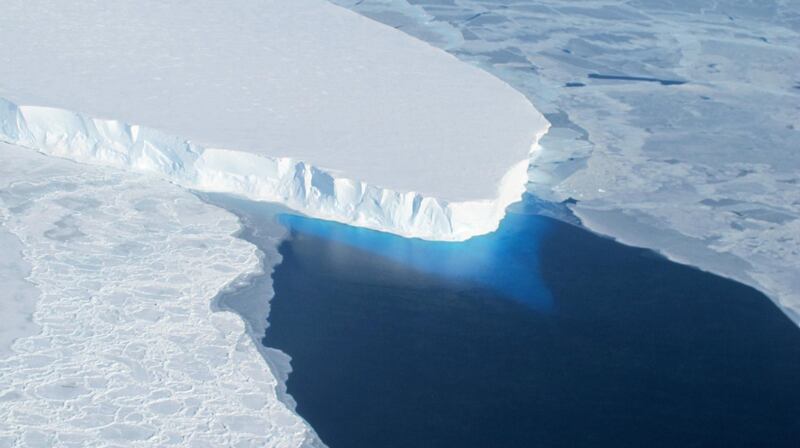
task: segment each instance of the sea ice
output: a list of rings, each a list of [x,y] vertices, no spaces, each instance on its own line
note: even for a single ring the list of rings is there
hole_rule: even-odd
[[[39,329],[31,320],[38,292],[34,285],[25,280],[29,272],[30,267],[21,256],[22,245],[16,237],[3,228],[4,215],[2,211],[3,198],[0,190],[0,286],[0,315],[4,321],[0,328],[0,359],[12,353],[11,344],[18,338],[33,334]],[[0,189],[4,187],[3,183],[4,179],[0,179]]]
[[[32,319],[40,331],[18,335],[8,354],[0,358],[0,445],[27,446],[241,446],[300,447],[323,446],[314,432],[281,397],[285,372],[271,369],[261,355],[271,354],[277,363],[285,363],[284,355],[262,349],[246,331],[244,322],[235,314],[214,309],[211,302],[221,289],[235,280],[260,271],[258,248],[232,235],[240,228],[234,215],[204,203],[186,190],[151,176],[77,164],[0,143],[0,240],[3,262],[22,253],[31,270],[1,271],[6,287],[21,284],[26,274],[38,299]],[[14,322],[20,319],[4,312],[3,319]],[[7,244],[11,235],[22,244]],[[278,260],[264,258],[267,267]]]

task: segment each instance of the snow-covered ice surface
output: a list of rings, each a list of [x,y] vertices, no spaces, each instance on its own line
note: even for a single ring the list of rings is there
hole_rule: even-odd
[[[22,245],[16,237],[2,227],[3,215],[0,208],[0,315],[2,319],[2,325],[0,325],[0,359],[12,354],[11,347],[12,342],[21,337],[36,333],[38,329],[31,319],[38,294],[35,286],[25,280],[31,267],[21,257]],[[2,188],[4,180],[0,178],[0,188]],[[0,195],[0,204],[3,199]]]
[[[552,201],[577,200],[572,208],[586,226],[631,244],[653,248],[673,259],[745,282],[765,292],[800,324],[800,2],[789,0],[740,1],[648,0],[609,1],[531,0],[333,0],[342,5],[414,35],[490,71],[524,93],[553,125],[530,171],[530,192]]]
[[[160,160],[135,167],[173,176],[179,163],[189,178],[169,178],[208,191],[231,192],[262,200],[279,200],[310,215],[407,235],[435,239],[462,239],[495,229],[507,205],[519,199],[524,190],[526,161],[548,124],[524,96],[498,79],[426,43],[323,0],[249,0],[239,1],[205,0],[188,5],[179,1],[56,2],[51,0],[7,0],[0,20],[0,96],[21,107],[23,124],[39,129],[38,149],[68,157],[67,145],[85,161],[122,165],[121,159],[107,152],[124,152],[138,136],[126,124],[163,131],[178,148],[187,138],[200,153],[205,148],[229,148],[203,158],[206,177],[193,173],[193,160],[171,160],[175,147],[153,146]],[[87,117],[115,120],[99,130],[87,124]],[[82,147],[79,142],[97,143],[99,131],[104,148]],[[24,145],[31,143],[7,134],[2,139]],[[59,111],[25,106],[55,106]],[[0,119],[15,122],[14,113]],[[80,112],[82,119],[63,111]]]
[[[30,268],[28,279],[36,288],[38,301],[32,318],[40,330],[14,341],[11,354],[0,358],[0,446],[270,446],[277,447],[322,446],[312,429],[281,400],[283,385],[264,361],[241,319],[233,313],[214,310],[213,300],[222,288],[243,276],[260,272],[258,251],[254,246],[232,235],[240,228],[234,215],[204,203],[186,190],[154,177],[89,166],[41,155],[27,149],[0,144],[0,229],[5,253],[7,234],[19,239],[23,256]],[[28,272],[18,271],[16,283]],[[264,259],[266,267],[277,260]],[[3,277],[14,276],[3,268]]]

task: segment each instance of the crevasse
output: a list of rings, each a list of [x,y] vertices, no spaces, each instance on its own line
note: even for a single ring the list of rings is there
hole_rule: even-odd
[[[405,236],[432,240],[459,241],[496,230],[507,206],[520,199],[525,190],[529,157],[512,166],[501,181],[495,198],[458,202],[450,202],[411,191],[407,192],[395,191],[355,180],[336,176],[302,161],[279,157],[268,157],[236,150],[201,147],[184,138],[167,134],[154,129],[112,120],[88,117],[72,111],[46,107],[17,105],[0,97],[0,141],[31,148],[45,154],[81,162],[158,175],[183,187],[203,191],[235,194],[254,200],[281,203],[294,210],[311,216]],[[535,155],[546,128],[537,134],[531,146],[531,158]]]

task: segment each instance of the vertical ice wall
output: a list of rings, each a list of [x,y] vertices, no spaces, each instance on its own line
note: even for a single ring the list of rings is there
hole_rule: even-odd
[[[6,140],[23,144],[12,136],[27,127],[28,145],[49,153],[164,174],[173,181],[283,201],[315,216],[423,238],[458,240],[494,229],[506,205],[520,195],[525,179],[522,166],[549,124],[524,96],[499,79],[417,39],[322,0],[242,0],[233,8],[227,0],[203,0],[190,5],[174,0],[122,0],[103,4],[54,2],[50,0],[8,0],[0,17],[0,42],[15,42],[0,49],[0,96],[23,107],[5,118]],[[229,148],[230,152],[213,152],[203,148]]]
[[[567,201],[588,227],[632,244],[653,248],[674,259],[747,283],[767,293],[793,320],[800,322],[800,171],[800,86],[799,3],[776,0],[699,2],[645,0],[633,2],[542,0],[527,2],[489,2],[477,0],[387,0],[371,1],[333,0],[359,12],[425,40],[495,74],[526,94],[553,125],[531,170],[531,191],[546,200]]]
[[[495,230],[509,204],[518,200],[524,191],[529,161],[525,158],[511,166],[500,182],[494,199],[451,202],[413,192],[394,191],[352,179],[342,178],[303,162],[245,152],[201,147],[187,140],[148,128],[114,121],[86,117],[74,112],[44,107],[19,106],[0,98],[0,140],[38,150],[43,153],[82,162],[159,175],[184,187],[207,191],[233,193],[256,200],[279,202],[309,215],[412,237],[446,240],[460,240]]]

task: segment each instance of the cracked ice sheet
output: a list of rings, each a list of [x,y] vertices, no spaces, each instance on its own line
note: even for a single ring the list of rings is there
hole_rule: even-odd
[[[24,336],[36,333],[38,329],[31,319],[36,301],[39,294],[34,285],[25,280],[31,267],[22,259],[21,253],[22,247],[18,239],[2,226],[3,216],[0,209],[0,315],[4,321],[0,329],[0,360],[12,354],[11,345],[14,340]]]
[[[691,0],[580,1],[440,0],[333,0],[363,14],[415,35],[495,74],[525,94],[553,125],[529,174],[531,191],[541,198],[557,201],[573,198],[579,201],[574,210],[586,226],[626,242],[658,250],[674,259],[745,282],[764,291],[800,324],[800,74],[800,2],[784,0],[699,2]],[[681,85],[589,78],[592,73],[687,81]]]
[[[31,267],[30,280],[40,292],[33,319],[42,332],[16,340],[12,354],[0,360],[0,446],[167,446],[312,446],[320,443],[308,425],[277,399],[282,390],[236,314],[212,311],[211,302],[219,290],[239,276],[259,270],[257,248],[231,235],[240,228],[234,215],[204,203],[186,191],[162,181],[109,169],[93,168],[43,156],[26,149],[0,144],[0,216],[4,217],[3,228],[21,240],[23,255]]]

